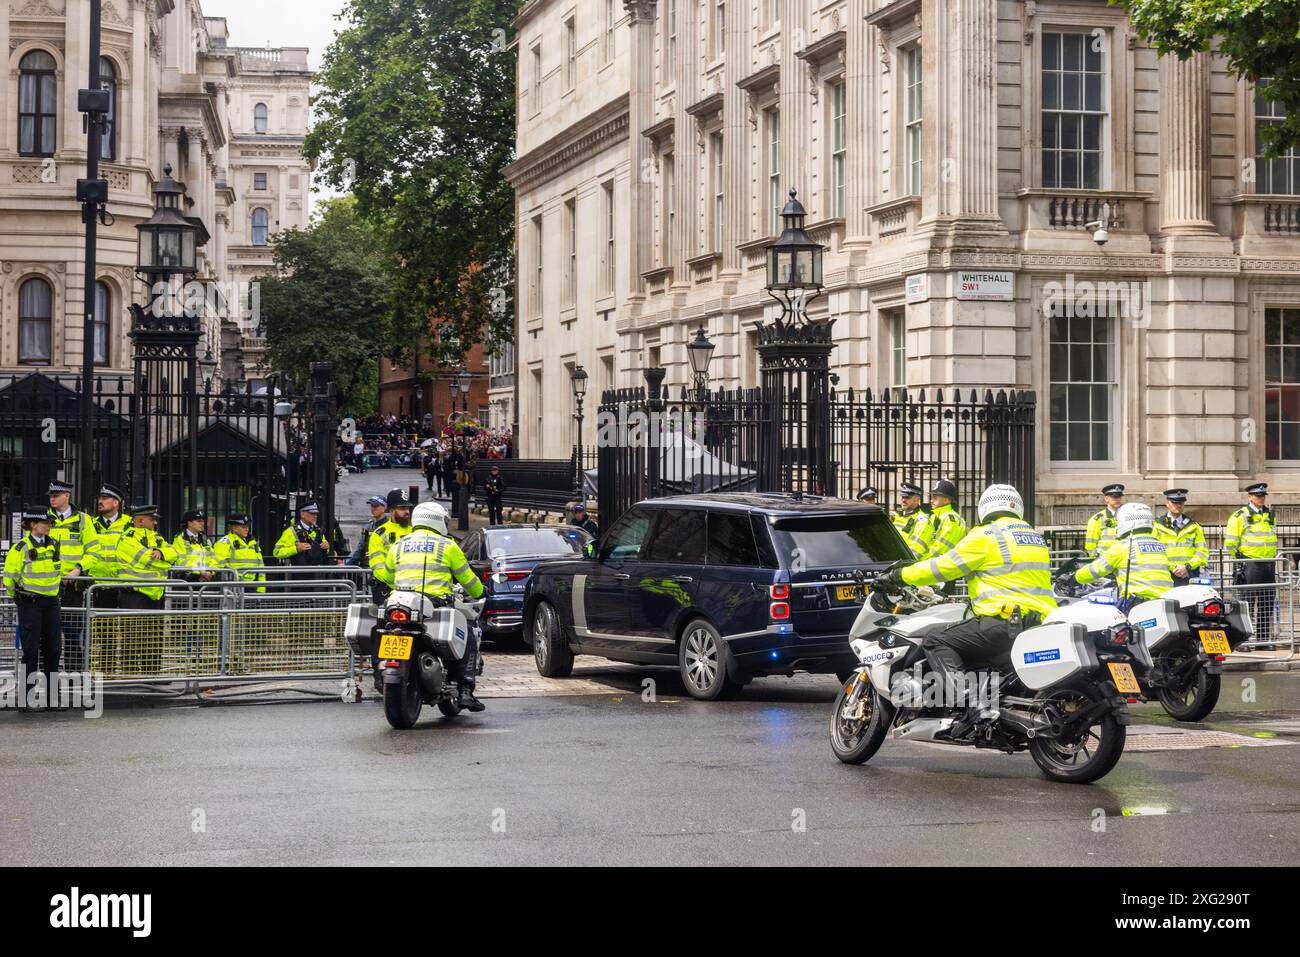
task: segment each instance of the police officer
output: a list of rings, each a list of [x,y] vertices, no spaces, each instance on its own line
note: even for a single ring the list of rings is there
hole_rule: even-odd
[[[499,466],[492,464],[489,475],[485,482],[485,489],[490,525],[496,525],[503,524],[503,496],[507,486],[501,474]]]
[[[885,589],[904,583],[920,587],[967,577],[973,616],[923,639],[922,648],[929,663],[950,694],[956,694],[964,660],[994,660],[1007,652],[1019,631],[1036,625],[1057,606],[1052,589],[1050,554],[1045,538],[1023,519],[1023,501],[1014,486],[992,484],[983,493],[976,508],[980,522],[954,548],[940,556],[892,570],[879,579]],[[968,702],[967,714],[948,731],[952,739],[962,738],[981,718],[980,709]]]
[[[183,513],[184,529],[173,538],[172,545],[177,554],[176,566],[187,571],[178,573],[178,577],[191,582],[202,581],[210,581],[213,577],[212,567],[216,564],[212,551],[213,544],[206,532],[206,514],[200,509],[192,509]]]
[[[585,503],[579,502],[573,506],[570,525],[581,528],[586,531],[596,540],[599,536],[599,527],[597,523],[588,516]]]
[[[1231,515],[1226,526],[1224,549],[1237,562],[1233,582],[1239,585],[1273,585],[1276,581],[1275,563],[1278,551],[1278,542],[1275,517],[1267,504],[1267,483],[1256,483],[1246,489],[1248,504]],[[1271,650],[1276,598],[1276,588],[1257,587],[1247,589],[1260,649]]]
[[[319,524],[319,506],[313,502],[308,502],[299,508],[299,520],[285,529],[274,547],[274,557],[295,567],[328,565],[336,563],[337,557]]]
[[[1125,485],[1116,483],[1103,487],[1102,494],[1106,507],[1092,516],[1086,526],[1084,549],[1090,556],[1096,557],[1116,538],[1117,518],[1118,509],[1124,504]]]
[[[1139,602],[1159,597],[1174,586],[1165,545],[1153,534],[1154,520],[1150,506],[1136,502],[1123,505],[1117,515],[1116,536],[1091,563],[1077,570],[1072,577],[1075,582],[1086,585],[1105,577],[1115,577],[1120,599],[1120,609],[1124,612]]]
[[[921,507],[922,488],[909,480],[900,484],[899,495],[899,507],[892,517],[893,524],[916,559],[923,558],[928,554],[935,529],[930,516]]]
[[[164,607],[164,585],[179,557],[174,547],[157,531],[159,510],[155,504],[141,504],[131,509],[133,526],[124,532],[118,540],[117,556],[122,568],[121,576],[136,584],[122,591],[119,600],[119,608],[143,611],[158,611]],[[127,653],[125,665],[127,673],[154,675],[160,672],[164,624],[160,616],[142,620],[131,632],[138,638],[127,646],[134,646],[135,654]]]
[[[878,492],[874,486],[867,486],[858,493],[857,500],[865,503],[874,505],[877,504]]]
[[[388,562],[391,546],[411,533],[412,510],[414,506],[407,491],[398,488],[389,491],[386,501],[391,517],[371,533],[368,551],[368,560],[372,575],[372,596],[376,604],[382,604],[392,590],[394,573]]]
[[[451,594],[453,579],[461,585],[470,599],[477,599],[484,594],[484,586],[472,570],[458,544],[448,536],[445,510],[437,503],[423,503],[414,509],[411,531],[390,546],[387,564],[393,571],[393,582],[398,590],[416,591],[433,598],[444,598]],[[478,650],[478,628],[470,628],[464,657],[449,670],[450,676],[458,682],[458,702],[461,708],[474,712],[482,712],[486,706],[472,694],[476,683]]]
[[[1184,513],[1189,490],[1183,488],[1173,488],[1165,491],[1166,513],[1157,520],[1153,529],[1155,536],[1165,545],[1171,573],[1175,586],[1188,584],[1191,578],[1199,574],[1208,563],[1209,553],[1204,532],[1200,524]]]
[[[43,506],[27,508],[21,516],[29,529],[8,552],[3,566],[3,588],[16,606],[22,657],[19,688],[22,695],[18,710],[34,709],[36,676],[42,669],[45,677],[44,707],[50,708],[54,705],[57,688],[56,678],[61,652],[60,591],[61,570],[60,543],[51,534],[53,523],[47,509]]]
[[[89,579],[83,577],[88,545],[93,541],[94,518],[70,504],[74,486],[68,483],[56,481],[49,484],[47,491],[52,526],[50,536],[59,543],[63,578],[59,604],[70,611],[63,617],[63,642],[66,647],[68,669],[79,672],[84,666],[84,649],[83,645],[84,619],[84,595]]]
[[[957,496],[957,487],[949,480],[938,480],[932,489],[930,498],[931,510],[932,536],[929,548],[924,557],[933,558],[955,547],[968,532],[967,524],[955,507]]]
[[[117,547],[121,536],[131,525],[131,520],[122,510],[123,495],[115,486],[106,484],[100,489],[97,499],[97,516],[92,525],[92,538],[85,550],[84,573],[97,581],[121,578],[121,567],[117,557]],[[101,608],[119,608],[120,589],[103,588],[94,593],[94,606]]]
[[[231,513],[226,520],[226,534],[217,540],[213,546],[212,554],[217,565],[231,570],[243,581],[265,582],[265,573],[252,570],[265,566],[265,560],[258,542],[250,536],[251,521],[247,513]],[[261,585],[255,590],[260,593],[266,592],[265,586]]]
[[[356,547],[345,562],[346,566],[369,568],[368,553],[370,534],[387,520],[387,508],[386,499],[382,496],[372,496],[367,502],[371,512],[371,518],[362,528]]]

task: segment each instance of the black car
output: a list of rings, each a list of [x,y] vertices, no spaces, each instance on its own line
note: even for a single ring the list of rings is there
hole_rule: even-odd
[[[853,581],[856,569],[871,573],[912,557],[884,510],[874,505],[780,494],[727,493],[678,496],[641,502],[623,515],[602,537],[593,555],[539,565],[528,581],[523,603],[526,640],[532,643],[539,673],[557,678],[570,675],[575,654],[595,655],[623,662],[677,665],[690,695],[711,701],[737,689],[756,676],[802,671],[843,674],[857,666],[846,637],[863,601]]]
[[[560,557],[571,558],[582,554],[592,537],[585,531],[573,526],[535,523],[499,525],[475,531],[464,540],[461,547],[470,565],[485,585],[487,600],[481,618],[485,636],[495,638],[517,636],[521,633],[523,598],[527,581],[535,567],[544,560]]]

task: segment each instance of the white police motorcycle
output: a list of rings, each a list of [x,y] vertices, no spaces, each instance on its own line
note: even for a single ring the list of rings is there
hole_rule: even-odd
[[[1053,612],[1047,621],[1019,633],[1008,656],[989,662],[965,662],[980,679],[981,719],[966,729],[958,725],[968,707],[945,702],[921,648],[921,639],[966,617],[967,604],[950,602],[931,589],[903,585],[886,594],[872,581],[859,579],[867,598],[850,633],[850,645],[861,663],[838,694],[830,724],[831,748],[838,760],[856,765],[871,759],[892,729],[894,738],[1000,750],[1009,754],[1027,750],[1046,777],[1062,782],[1089,783],[1106,775],[1121,757],[1130,717],[1126,701],[1139,693],[1137,676],[1151,665],[1140,634],[1115,608],[1083,601]]]
[[[1222,663],[1227,655],[1255,634],[1247,602],[1225,600],[1208,579],[1199,578],[1166,591],[1160,598],[1143,601],[1130,608],[1126,619],[1142,632],[1152,664],[1149,671],[1138,676],[1141,701],[1158,701],[1170,716],[1183,722],[1200,722],[1214,710],[1221,690]],[[1089,585],[1074,585],[1058,579],[1069,577],[1087,562],[1084,558],[1064,563],[1054,589],[1065,608],[1081,603],[1117,607],[1120,601],[1114,581],[1105,578]]]

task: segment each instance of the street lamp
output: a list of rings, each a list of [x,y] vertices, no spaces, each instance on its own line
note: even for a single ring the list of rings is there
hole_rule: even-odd
[[[462,397],[462,407],[463,411],[468,412],[468,399],[471,387],[471,375],[467,369],[462,368],[459,373],[459,384]]]
[[[702,402],[707,388],[708,371],[716,346],[706,335],[703,325],[701,325],[694,340],[688,344],[688,355],[694,376],[696,398],[697,402]]]
[[[210,344],[206,348],[204,357],[198,363],[202,371],[203,383],[203,388],[205,399],[210,394],[213,376],[218,363],[213,356]]]
[[[810,239],[804,227],[807,212],[797,198],[797,191],[791,188],[789,200],[781,212],[784,228],[778,240],[767,249],[767,292],[783,306],[782,317],[776,321],[778,326],[793,325],[801,318],[806,319],[805,308],[809,300],[823,289],[823,271],[822,260],[824,248]]]
[[[149,219],[137,225],[138,235],[137,272],[145,279],[153,294],[157,295],[159,283],[168,283],[174,278],[192,276],[196,271],[196,248],[197,226],[182,215],[180,204],[183,191],[172,177],[172,166],[166,165],[163,177],[154,189],[155,207],[153,214]]]
[[[575,402],[575,411],[574,416],[577,422],[577,438],[575,458],[575,491],[578,498],[582,497],[583,452],[582,441],[582,429],[584,418],[584,400],[588,383],[588,374],[582,365],[575,365],[571,375],[571,382],[573,395]]]

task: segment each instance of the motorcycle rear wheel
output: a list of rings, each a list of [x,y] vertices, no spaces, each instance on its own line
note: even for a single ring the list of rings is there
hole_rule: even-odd
[[[1221,675],[1209,674],[1202,665],[1197,670],[1192,680],[1180,693],[1174,689],[1163,687],[1157,689],[1158,700],[1166,712],[1177,720],[1187,722],[1199,722],[1214,710],[1221,690]],[[1173,668],[1177,668],[1180,660],[1185,660],[1185,654],[1180,657],[1170,656],[1167,664]]]
[[[1086,730],[1080,741],[1072,745],[1039,735],[1029,741],[1029,751],[1036,764],[1049,779],[1066,783],[1092,783],[1109,773],[1122,755],[1126,738],[1126,728],[1118,723],[1112,713],[1106,713],[1099,717]],[[1056,689],[1047,695],[1045,701],[1053,701],[1064,711],[1102,700],[1102,691],[1091,685],[1078,685]]]
[[[868,685],[867,691],[859,700],[863,705],[864,717],[845,718],[842,714],[849,687],[847,681],[841,688],[834,705],[830,721],[830,740],[832,752],[839,761],[848,764],[862,764],[869,760],[881,746],[893,719],[894,711],[892,704],[880,698],[874,687]],[[858,680],[866,681],[865,676]]]
[[[423,706],[423,693],[415,676],[409,674],[403,683],[384,683],[384,710],[387,721],[394,729],[407,730],[414,726],[418,720]]]

